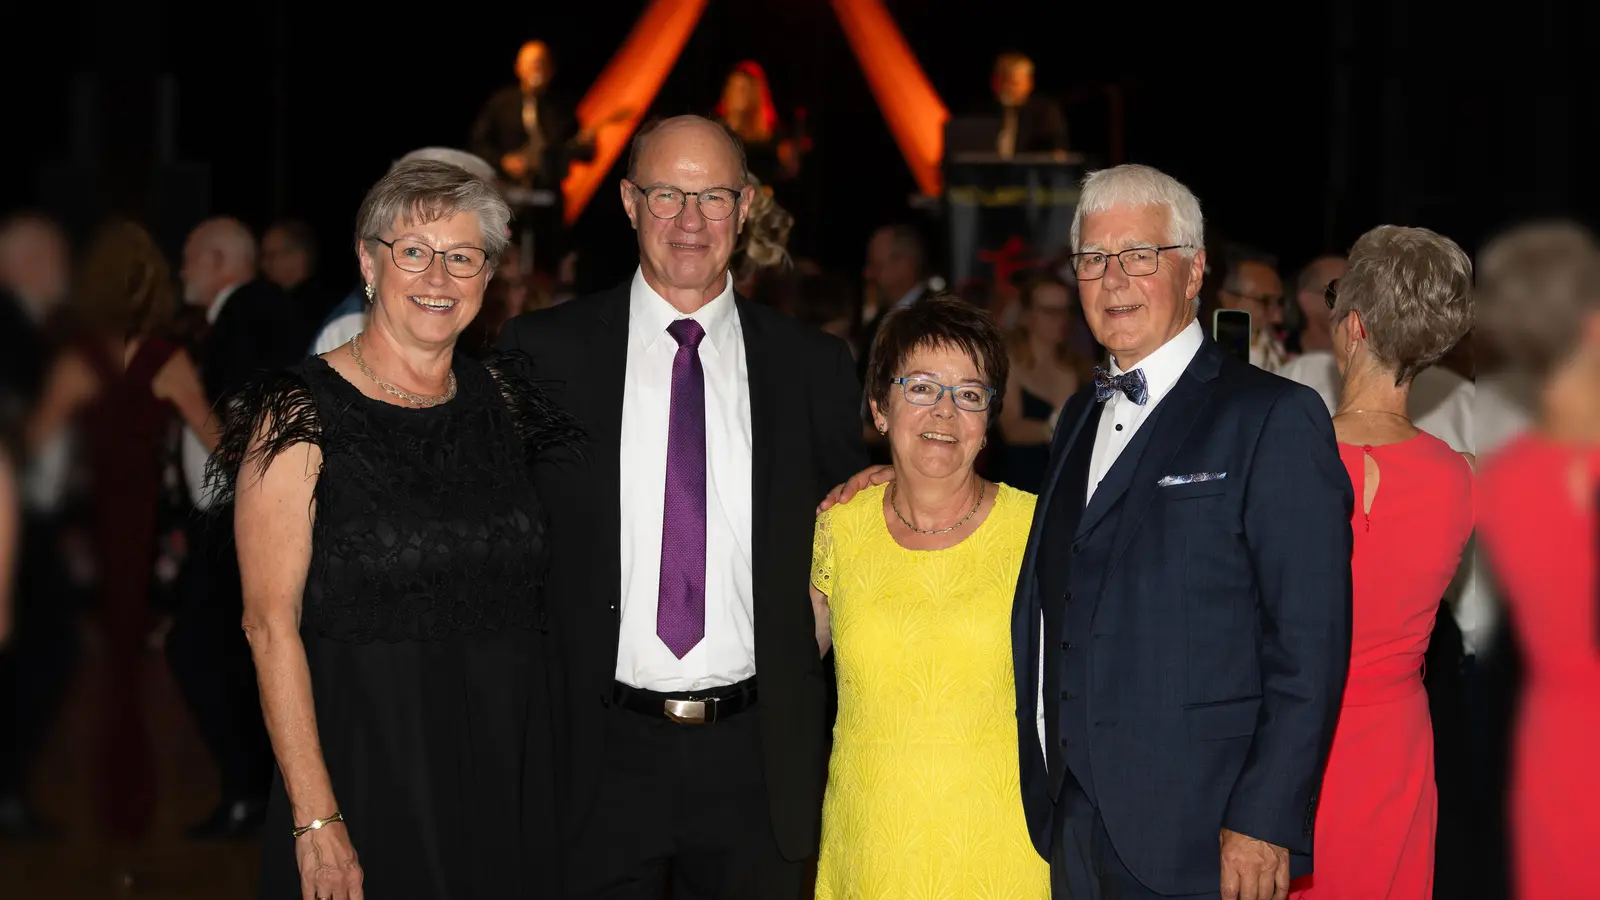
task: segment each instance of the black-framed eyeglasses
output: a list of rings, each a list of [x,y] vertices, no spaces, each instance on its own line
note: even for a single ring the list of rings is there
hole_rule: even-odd
[[[983,385],[971,385],[947,386],[930,379],[918,377],[900,377],[891,379],[891,383],[900,385],[906,402],[920,406],[935,406],[948,391],[958,409],[973,412],[982,412],[988,409],[996,393],[994,388]]]
[[[395,265],[402,270],[413,273],[424,273],[431,265],[435,256],[443,256],[446,273],[458,278],[472,278],[481,272],[487,263],[488,253],[482,248],[464,246],[443,250],[438,250],[421,241],[414,239],[399,239],[392,242],[379,238],[374,239],[390,248]]]
[[[713,187],[698,191],[687,191],[671,185],[656,185],[642,188],[629,182],[631,187],[645,197],[647,209],[656,217],[663,219],[674,219],[682,213],[689,197],[695,198],[700,214],[709,220],[718,221],[726,219],[736,211],[742,190],[728,187]]]
[[[1118,253],[1086,252],[1073,254],[1068,258],[1078,280],[1096,280],[1103,277],[1106,272],[1109,261],[1115,258],[1126,275],[1133,277],[1149,276],[1158,270],[1161,252],[1176,249],[1187,249],[1190,245],[1167,245],[1169,246],[1129,248]]]
[[[1330,311],[1334,309],[1337,303],[1339,279],[1333,279],[1327,285],[1324,292],[1325,303]]]

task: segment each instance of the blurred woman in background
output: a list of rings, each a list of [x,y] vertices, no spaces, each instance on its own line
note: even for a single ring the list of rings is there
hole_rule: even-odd
[[[1019,323],[1008,339],[1012,375],[999,419],[1006,446],[1006,481],[1019,490],[1037,494],[1043,486],[1057,414],[1071,396],[1091,378],[1092,362],[1071,348],[1072,326],[1076,312],[1075,290],[1058,275],[1047,271],[1027,283],[1019,294],[1020,312]]]
[[[90,474],[94,553],[98,569],[98,620],[103,641],[105,697],[102,722],[99,796],[105,823],[119,836],[137,837],[148,826],[155,799],[151,751],[142,721],[140,671],[146,639],[154,623],[150,603],[164,447],[174,412],[211,450],[220,432],[191,357],[169,337],[178,304],[172,274],[157,244],[139,224],[116,220],[101,229],[86,255],[74,305],[78,333],[50,371],[42,401],[27,424],[25,443],[29,453],[45,446],[63,429],[75,425],[84,440]]]
[[[1511,370],[1534,379],[1537,406],[1533,427],[1508,443],[1482,467],[1480,528],[1489,561],[1500,585],[1525,668],[1509,795],[1514,896],[1526,900],[1597,896],[1600,886],[1591,858],[1600,838],[1600,770],[1594,762],[1595,741],[1600,734],[1600,617],[1597,613],[1597,554],[1600,550],[1597,492],[1600,488],[1600,247],[1591,234],[1570,222],[1525,225],[1492,240],[1480,255],[1477,300],[1481,329]]]
[[[791,139],[785,132],[772,99],[769,83],[763,67],[750,59],[736,64],[725,80],[720,101],[715,108],[715,117],[739,138],[743,145],[749,173],[761,182],[770,185],[798,175],[804,142]]]

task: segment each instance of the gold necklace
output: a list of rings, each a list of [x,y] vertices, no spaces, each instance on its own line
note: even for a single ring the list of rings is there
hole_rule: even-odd
[[[951,532],[967,524],[980,508],[984,498],[986,489],[986,484],[980,481],[980,486],[975,504],[966,516],[959,522],[946,528],[935,530],[923,530],[915,527],[899,512],[897,504],[897,483],[891,483],[890,494],[891,508],[906,527],[917,534],[926,535],[937,535]]]
[[[1350,410],[1342,412],[1336,413],[1334,417],[1357,414],[1379,414],[1392,416],[1400,419],[1410,424],[1411,422],[1408,416],[1397,413],[1379,410],[1367,411],[1369,410]]]
[[[450,401],[456,396],[457,390],[456,378],[453,372],[448,373],[446,390],[442,395],[428,396],[407,392],[379,378],[363,358],[359,343],[360,334],[353,335],[349,343],[352,355],[362,373],[391,395],[406,402],[422,407],[434,407]]]

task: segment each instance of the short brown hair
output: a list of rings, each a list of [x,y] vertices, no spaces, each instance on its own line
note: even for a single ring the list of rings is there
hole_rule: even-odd
[[[1571,356],[1581,340],[1583,319],[1600,309],[1600,248],[1591,232],[1570,221],[1545,221],[1519,226],[1493,239],[1480,254],[1475,299],[1489,341],[1511,366],[1538,377],[1545,376]]]
[[[1382,225],[1359,237],[1350,250],[1348,272],[1339,280],[1333,318],[1336,323],[1353,312],[1359,313],[1371,349],[1378,362],[1394,372],[1397,386],[1405,383],[1446,354],[1473,327],[1472,266],[1466,254],[1455,242],[1428,229]]]
[[[938,294],[924,297],[906,306],[896,308],[886,313],[870,350],[866,372],[866,395],[882,409],[887,406],[892,390],[891,381],[917,350],[942,346],[960,350],[973,361],[985,383],[996,391],[988,411],[990,424],[996,421],[1005,392],[1009,371],[1009,359],[1003,334],[988,312],[949,294]]]

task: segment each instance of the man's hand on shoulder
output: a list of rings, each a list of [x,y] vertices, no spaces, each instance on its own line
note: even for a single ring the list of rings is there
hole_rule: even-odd
[[[871,486],[885,483],[893,480],[895,476],[893,467],[888,465],[878,465],[869,467],[853,476],[846,482],[835,487],[824,499],[817,509],[819,515],[831,507],[848,501],[861,491]]]
[[[1221,897],[1225,900],[1286,900],[1290,883],[1290,866],[1288,850],[1227,829],[1221,829],[1220,836],[1221,875]]]

